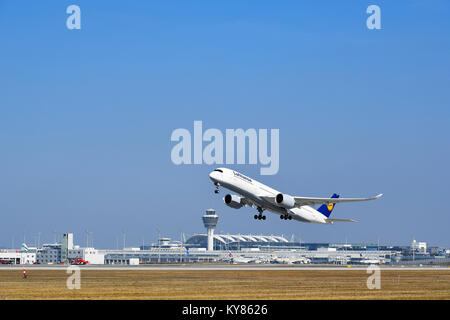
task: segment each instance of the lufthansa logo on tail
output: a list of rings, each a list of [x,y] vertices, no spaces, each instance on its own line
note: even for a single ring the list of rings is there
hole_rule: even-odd
[[[327,206],[328,210],[331,211],[332,211],[334,207],[334,203],[329,203]]]

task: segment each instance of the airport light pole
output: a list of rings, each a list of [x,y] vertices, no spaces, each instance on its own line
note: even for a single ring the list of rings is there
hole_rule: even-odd
[[[157,227],[156,229],[158,233],[158,237],[157,241],[158,245],[158,263],[160,263],[160,231]]]
[[[125,249],[126,245],[126,230],[124,229],[122,229],[123,239],[123,249]]]
[[[86,248],[90,247],[89,246],[89,233],[87,229],[85,230],[86,238]]]

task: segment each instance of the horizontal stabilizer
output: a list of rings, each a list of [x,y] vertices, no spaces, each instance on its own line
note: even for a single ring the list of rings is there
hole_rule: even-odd
[[[326,223],[329,224],[333,224],[335,222],[357,222],[356,220],[348,219],[326,219]]]

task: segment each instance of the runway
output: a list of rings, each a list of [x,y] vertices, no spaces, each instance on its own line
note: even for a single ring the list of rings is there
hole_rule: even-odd
[[[350,271],[355,270],[366,270],[370,265],[355,265],[341,266],[319,265],[297,265],[275,264],[269,264],[259,265],[253,264],[249,265],[241,264],[236,264],[232,265],[226,264],[221,265],[209,264],[182,264],[178,265],[138,265],[134,266],[126,265],[79,265],[80,270],[93,270],[104,271],[108,270],[117,271],[198,271],[206,270],[217,271],[265,271],[282,270],[286,271],[290,270],[301,271],[341,271],[346,270]],[[383,271],[399,271],[403,270],[418,271],[449,271],[450,267],[436,266],[392,266],[376,265]],[[61,270],[66,269],[71,265],[0,265],[0,270],[21,270],[25,269],[36,270]]]

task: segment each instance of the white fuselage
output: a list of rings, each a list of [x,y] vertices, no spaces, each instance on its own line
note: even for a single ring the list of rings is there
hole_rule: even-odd
[[[275,197],[280,192],[242,174],[233,170],[225,168],[218,168],[224,172],[215,171],[211,172],[209,176],[214,183],[226,188],[248,199],[256,205],[279,215],[288,215],[298,221],[304,222],[326,224],[326,217],[312,207],[305,205],[298,208],[286,209],[264,199],[263,197]]]

